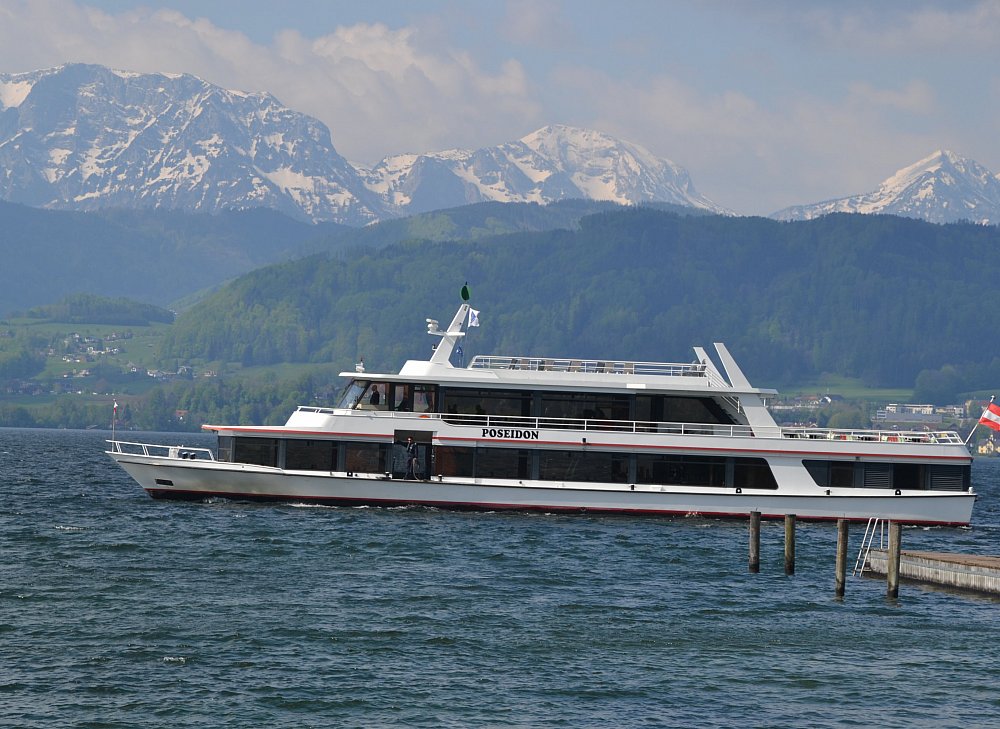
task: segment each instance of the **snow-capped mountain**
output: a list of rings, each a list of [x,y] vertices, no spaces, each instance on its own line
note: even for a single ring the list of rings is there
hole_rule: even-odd
[[[608,200],[624,204],[648,202],[666,202],[724,213],[730,212],[697,193],[686,170],[668,160],[657,157],[642,147],[595,131],[552,124],[515,141],[473,151],[457,150],[426,154],[389,156],[369,171],[362,171],[367,186],[388,204],[408,213],[415,213],[484,201],[547,203],[568,198]]]
[[[550,202],[566,198],[586,198],[631,203],[661,201],[726,212],[696,192],[685,170],[636,146],[593,131],[556,126],[544,128],[517,141],[486,149],[388,157],[371,170],[355,168],[334,149],[328,128],[317,120],[287,108],[269,94],[226,90],[187,74],[143,74],[112,70],[99,65],[69,64],[56,68],[18,74],[0,74],[0,199],[45,208],[77,210],[108,208],[170,208],[200,212],[267,207],[304,219],[361,225],[382,219],[481,201]]]
[[[284,107],[272,95],[225,90],[190,75],[144,74],[116,71],[97,65],[71,64],[51,69],[0,77],[0,199],[36,207],[76,210],[159,207],[205,212],[258,207],[274,208],[298,218],[364,224],[385,216],[382,201],[366,189],[355,170],[332,146],[329,130],[319,121]]]
[[[887,214],[918,218],[931,222],[942,223],[964,220],[985,224],[1000,224],[1000,178],[976,162],[947,151],[941,150],[901,170],[882,182],[876,192],[807,205],[793,206],[774,213],[770,217],[781,220],[805,220],[836,212]]]

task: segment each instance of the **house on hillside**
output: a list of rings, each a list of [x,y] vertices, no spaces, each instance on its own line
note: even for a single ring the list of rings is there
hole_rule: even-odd
[[[977,454],[985,456],[997,456],[997,445],[993,436],[991,434],[988,439],[977,447]]]
[[[943,419],[942,413],[936,411],[934,406],[930,404],[907,404],[889,403],[882,409],[877,410],[874,419],[876,423],[897,424],[940,424]]]

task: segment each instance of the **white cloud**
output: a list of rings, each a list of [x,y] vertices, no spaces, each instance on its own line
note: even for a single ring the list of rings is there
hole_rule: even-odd
[[[960,48],[965,52],[997,52],[997,39],[1000,35],[1000,5],[993,0],[981,0],[977,2],[911,2],[895,3],[877,2],[783,3],[780,13],[772,12],[769,16],[770,20],[810,39],[821,39],[827,47],[860,49],[866,51],[916,54]]]
[[[921,134],[900,132],[892,118],[897,110],[925,110],[933,106],[928,89],[921,82],[911,82],[898,89],[880,89],[868,84],[858,84],[840,100],[804,95],[794,96],[766,106],[741,91],[702,92],[669,76],[660,76],[643,85],[622,84],[621,80],[586,69],[561,69],[556,82],[568,91],[602,100],[596,118],[578,121],[640,144],[690,170],[695,188],[715,201],[743,213],[766,214],[789,205],[832,198],[874,189],[881,180],[940,146],[940,140]]]
[[[507,0],[503,22],[499,30],[503,37],[512,42],[523,45],[561,45],[572,39],[573,33],[565,14],[563,3],[556,0]]]
[[[117,13],[102,12],[70,0],[0,0],[0,72],[26,71],[74,61],[98,63],[126,70],[189,72],[226,88],[271,92],[286,105],[325,121],[337,149],[354,162],[371,163],[388,154],[484,146],[515,139],[547,123],[565,123],[594,128],[633,141],[688,168],[697,189],[717,202],[740,211],[766,214],[777,208],[871,190],[884,178],[940,147],[951,147],[997,169],[995,123],[1000,105],[1000,77],[990,63],[1000,50],[1000,2],[942,5],[851,2],[826,3],[718,4],[717,28],[737,27],[731,52],[697,58],[664,44],[651,44],[635,28],[652,24],[658,4],[643,8],[626,31],[590,27],[592,59],[547,73],[545,63],[567,57],[583,58],[575,32],[583,33],[587,5],[539,0],[510,0],[503,14],[484,20],[459,3],[452,14],[441,13],[400,27],[376,21],[343,25],[317,38],[297,30],[276,28],[270,40],[256,42],[241,32],[171,10],[135,9]],[[977,107],[967,93],[956,103],[953,79],[967,66],[983,78]],[[973,65],[953,61],[961,52],[988,59]],[[764,38],[741,45],[738,41],[762,30]],[[673,5],[666,12],[680,24],[682,14]],[[559,43],[569,43],[574,53],[565,55]],[[875,75],[902,56],[907,60]]]
[[[191,19],[176,11],[139,9],[112,15],[68,0],[0,0],[0,69],[20,72],[72,62],[92,62],[127,70],[188,72],[224,87],[273,93],[286,105],[319,118],[331,128],[334,144],[346,157],[370,163],[389,153],[427,150],[459,145],[478,146],[484,138],[502,141],[511,125],[528,128],[541,120],[541,106],[532,99],[525,71],[518,61],[509,59],[492,72],[482,69],[470,54],[446,48],[423,49],[416,28],[393,29],[378,23],[341,27],[323,37],[307,38],[292,30],[279,31],[268,46],[253,42],[243,33],[222,28],[205,19]]]
[[[921,114],[926,114],[935,110],[935,101],[933,89],[925,82],[918,80],[912,80],[902,89],[895,89],[877,88],[865,81],[856,81],[849,85],[851,103],[868,106],[883,107]]]

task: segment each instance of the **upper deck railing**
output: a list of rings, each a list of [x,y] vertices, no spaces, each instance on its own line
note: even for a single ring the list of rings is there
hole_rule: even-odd
[[[645,375],[679,377],[694,377],[707,379],[710,385],[716,387],[728,387],[729,385],[713,371],[698,363],[689,364],[614,360],[598,360],[478,355],[470,362],[469,369],[491,369],[533,371],[600,373],[631,375]]]
[[[837,429],[770,426],[752,428],[748,425],[595,419],[564,418],[498,415],[419,413],[372,410],[355,411],[369,416],[405,419],[440,420],[450,424],[495,429],[544,429],[685,435],[853,441],[858,442],[960,444],[964,442],[955,431],[905,431],[862,429]],[[343,414],[344,410],[310,406],[299,406],[298,411],[328,414]]]

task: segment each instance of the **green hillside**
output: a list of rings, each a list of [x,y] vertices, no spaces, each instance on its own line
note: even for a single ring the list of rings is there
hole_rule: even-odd
[[[305,250],[316,250],[310,242],[344,228],[334,225],[313,226],[269,210],[254,210],[211,215],[194,215],[171,211],[135,211],[115,210],[96,213],[82,213],[42,210],[0,202],[0,248],[5,260],[0,272],[0,316],[56,301],[71,293],[82,292],[123,297],[162,306],[267,264],[292,258]]]
[[[425,316],[446,320],[452,314],[457,286],[468,279],[485,325],[468,339],[465,352],[658,360],[690,358],[690,347],[724,340],[751,377],[763,384],[800,382],[831,371],[875,387],[912,387],[919,374],[952,364],[985,378],[1000,367],[997,347],[986,334],[1000,329],[1000,313],[988,305],[1000,279],[1000,231],[996,228],[961,224],[942,226],[897,217],[836,215],[808,222],[782,223],[759,218],[685,217],[650,209],[627,209],[583,218],[578,229],[484,237],[474,241],[406,243],[335,256],[319,256],[264,268],[236,280],[179,317],[162,341],[161,358],[179,361],[229,361],[248,366],[286,362],[332,363],[347,369],[362,356],[371,369],[396,369],[406,358],[426,356],[430,341],[423,333]]]
[[[575,228],[583,216],[620,207],[612,203],[572,200],[550,205],[485,203],[420,215],[360,228],[333,224],[311,225],[265,209],[199,215],[165,210],[112,210],[90,213],[41,210],[0,201],[0,247],[5,259],[0,271],[0,316],[53,302],[75,291],[125,298],[184,309],[227,280],[265,265],[320,252],[326,253],[359,246],[380,247],[408,240],[472,240],[503,233]]]
[[[385,221],[365,228],[341,230],[318,241],[313,253],[360,246],[377,248],[408,241],[471,241],[493,236],[525,232],[540,232],[561,229],[578,230],[581,218],[598,213],[621,211],[623,206],[607,201],[572,199],[549,204],[485,202],[420,214],[405,218]],[[684,216],[703,216],[711,214],[698,209],[665,203],[648,203],[645,208],[670,212]]]
[[[260,268],[200,296],[174,320],[171,311],[115,296],[74,295],[0,321],[0,426],[106,427],[112,400],[120,403],[119,423],[136,429],[187,429],[204,422],[277,423],[297,404],[330,404],[341,384],[336,374],[363,358],[369,371],[395,371],[406,359],[428,357],[433,341],[424,333],[427,316],[447,324],[459,303],[458,290],[468,280],[483,324],[464,340],[466,362],[476,354],[689,361],[692,346],[724,341],[755,383],[792,392],[835,392],[867,400],[912,398],[942,404],[1000,389],[1000,353],[992,333],[1000,330],[1000,314],[989,304],[998,294],[1000,229],[962,224],[938,226],[904,218],[838,215],[807,222],[781,223],[765,219],[678,215],[658,209],[615,209],[585,217],[565,216],[565,227],[498,235],[479,234],[495,216],[490,206],[472,206],[393,223],[395,232],[350,231],[311,240],[328,252]],[[456,240],[387,242],[435,221],[469,236]],[[573,205],[546,218],[528,206],[511,209],[501,226],[552,224]],[[820,422],[845,417],[867,423],[865,409],[854,404],[814,415]]]

